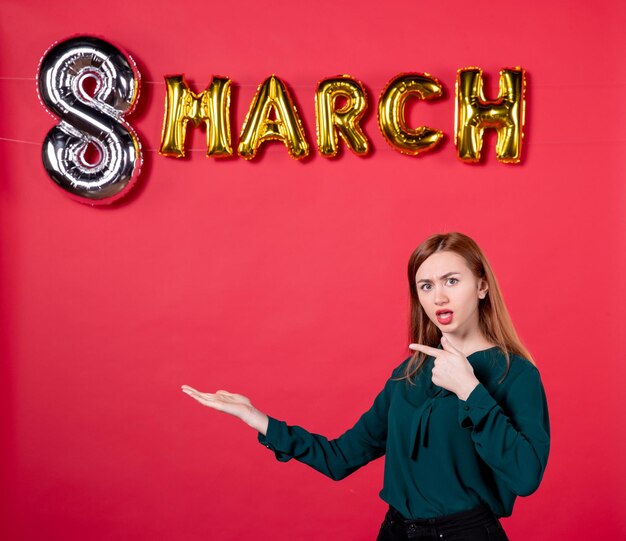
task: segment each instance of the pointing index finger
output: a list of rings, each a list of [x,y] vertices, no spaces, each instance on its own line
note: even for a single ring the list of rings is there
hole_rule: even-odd
[[[409,344],[409,349],[416,350],[431,356],[436,357],[442,353],[443,350],[424,345],[412,343],[413,344]]]

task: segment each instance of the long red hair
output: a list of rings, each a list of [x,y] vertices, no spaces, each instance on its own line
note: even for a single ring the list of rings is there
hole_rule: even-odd
[[[440,344],[441,333],[428,317],[420,304],[415,278],[418,269],[427,258],[436,252],[447,251],[453,252],[464,258],[468,266],[477,278],[486,280],[488,286],[488,292],[484,299],[479,299],[479,323],[480,329],[485,338],[499,347],[506,357],[506,369],[502,377],[504,379],[510,366],[510,353],[524,357],[534,364],[532,357],[519,339],[503,299],[495,276],[488,261],[475,241],[466,235],[456,232],[450,233],[433,235],[422,242],[411,255],[408,265],[408,276],[411,308],[409,338],[411,342],[436,347]],[[411,381],[422,367],[428,355],[415,351],[407,365],[404,377]]]

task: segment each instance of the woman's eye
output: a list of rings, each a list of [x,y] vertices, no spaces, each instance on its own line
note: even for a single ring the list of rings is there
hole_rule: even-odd
[[[458,283],[459,280],[455,278],[450,278],[448,279],[448,283],[449,285],[453,285],[457,283]]]
[[[431,289],[431,285],[426,283],[420,286],[420,289],[423,291],[427,291]]]

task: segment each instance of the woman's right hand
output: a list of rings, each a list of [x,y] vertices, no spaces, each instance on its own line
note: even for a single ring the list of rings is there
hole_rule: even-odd
[[[224,390],[220,390],[215,393],[203,393],[187,385],[182,385],[182,391],[190,396],[203,405],[234,416],[240,419],[253,428],[264,435],[266,434],[269,421],[267,415],[255,408],[247,397],[237,394],[233,394]]]

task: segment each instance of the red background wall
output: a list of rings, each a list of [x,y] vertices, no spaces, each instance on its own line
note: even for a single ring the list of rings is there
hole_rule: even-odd
[[[548,395],[553,433],[552,451],[544,481],[536,495],[518,500],[513,517],[503,521],[512,540],[617,539],[626,535],[624,512],[624,300],[625,116],[624,3],[616,0],[491,3],[398,1],[389,6],[376,2],[171,3],[111,1],[89,7],[84,2],[2,1],[0,49],[1,390],[2,460],[0,536],[4,539],[178,539],[373,540],[386,508],[377,495],[382,483],[382,460],[337,484],[295,462],[279,465],[248,428],[198,405],[179,390],[184,382],[205,391],[223,388],[248,394],[257,406],[275,416],[330,436],[341,434],[367,408],[392,369],[406,357],[408,301],[405,267],[410,252],[424,237],[438,231],[462,230],[478,240],[493,264],[521,336],[538,361]],[[49,182],[40,161],[41,142],[54,122],[38,102],[34,80],[40,56],[52,43],[78,33],[93,33],[122,46],[137,60],[143,79],[140,107],[130,120],[143,142],[145,163],[137,189],[113,208],[93,208],[72,201]],[[184,73],[198,92],[217,74],[233,79],[233,132],[237,136],[258,83],[274,72],[290,86],[312,146],[315,140],[314,88],[321,78],[349,72],[367,86],[371,110],[363,125],[375,150],[364,160],[347,152],[333,161],[315,155],[301,163],[292,160],[281,143],[269,143],[256,161],[205,159],[203,131],[190,136],[191,159],[179,161],[158,156],[166,75]],[[495,137],[488,137],[483,164],[469,166],[456,160],[453,139],[455,74],[458,67],[479,66],[489,75],[487,96],[495,97],[498,70],[518,64],[528,71],[527,120],[523,164],[503,166],[495,158]],[[376,100],[388,80],[402,71],[430,72],[446,86],[444,99],[412,108],[411,122],[442,128],[447,138],[439,151],[413,159],[389,149],[375,123]]]

